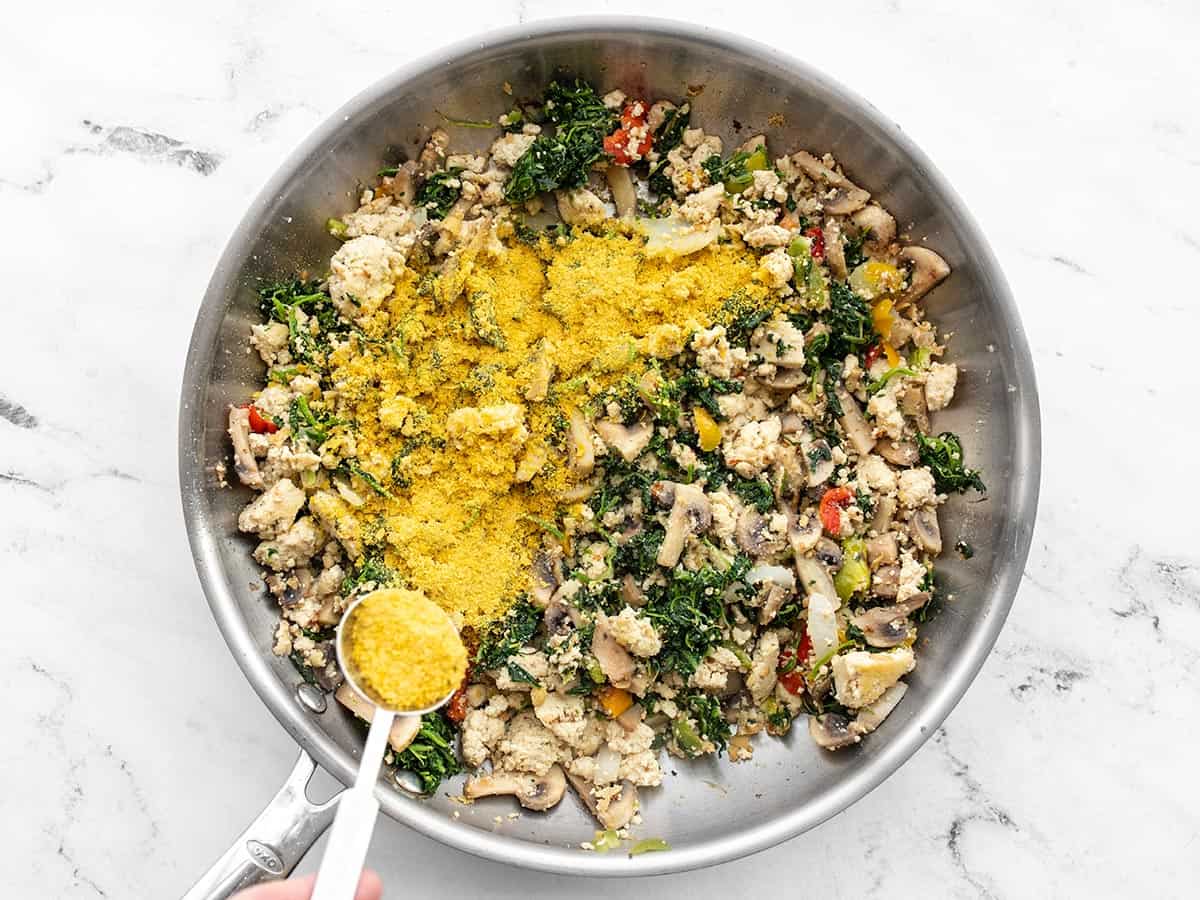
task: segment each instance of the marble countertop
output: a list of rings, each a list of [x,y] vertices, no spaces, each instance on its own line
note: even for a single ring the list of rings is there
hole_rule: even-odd
[[[732,17],[727,3],[669,1],[654,12],[735,29],[798,54],[860,93],[903,126],[957,187],[993,243],[1019,302],[1038,370],[1044,420],[1044,468],[1040,514],[1022,589],[994,653],[945,726],[894,777],[848,811],[810,833],[751,859],[636,886],[709,898],[752,886],[802,888],[805,896],[1194,896],[1200,820],[1195,714],[1200,707],[1200,533],[1189,510],[1196,497],[1196,340],[1200,316],[1191,274],[1200,264],[1200,231],[1191,209],[1200,190],[1200,107],[1195,103],[1197,7],[1182,3],[1014,2],[988,5],[906,0],[789,7],[783,29],[764,12]],[[7,690],[0,770],[8,864],[0,868],[0,892],[9,897],[167,897],[181,894],[272,795],[294,760],[295,747],[243,680],[206,611],[184,536],[175,471],[178,382],[196,307],[220,250],[254,193],[294,145],[343,100],[408,58],[462,33],[568,12],[643,12],[645,4],[459,3],[453,16],[367,0],[335,4],[224,0],[189,5],[126,0],[104,5],[55,2],[53,26],[34,4],[12,8],[0,73],[10,126],[0,138],[0,229],[8,278],[0,369],[0,563],[9,609],[0,673]],[[468,857],[383,821],[370,857],[398,896],[627,896],[631,886],[528,873]]]

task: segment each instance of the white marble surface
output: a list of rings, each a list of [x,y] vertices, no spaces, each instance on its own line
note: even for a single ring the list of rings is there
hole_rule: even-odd
[[[724,898],[749,886],[810,896],[1195,896],[1200,823],[1195,714],[1200,710],[1200,532],[1195,521],[1199,229],[1192,211],[1200,186],[1196,4],[1075,2],[783,4],[781,26],[767,5],[660,2],[655,12],[736,29],[799,54],[869,98],[922,145],[973,208],[1009,275],[1032,343],[1042,393],[1045,459],[1041,511],[1023,587],[997,649],[945,727],[891,780],[844,814],[809,834],[752,859],[636,887]],[[218,253],[251,197],[287,152],[336,105],[405,59],[467,32],[567,12],[647,12],[647,4],[464,3],[417,12],[382,2],[58,2],[7,9],[0,89],[9,124],[0,137],[0,256],[6,276],[0,363],[0,562],[8,611],[0,668],[7,704],[0,736],[0,805],[4,848],[0,895],[11,898],[177,896],[273,794],[295,751],[238,672],[206,612],[184,537],[175,477],[177,384],[195,309]],[[532,874],[465,857],[390,823],[382,824],[370,859],[393,888],[389,896],[627,896],[631,886]]]

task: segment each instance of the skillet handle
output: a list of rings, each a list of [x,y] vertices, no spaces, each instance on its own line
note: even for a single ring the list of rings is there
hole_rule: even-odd
[[[316,767],[311,757],[302,749],[298,761],[283,786],[263,811],[184,896],[183,900],[224,900],[241,889],[263,881],[286,877],[333,821],[340,793],[323,804],[312,804],[306,796],[305,789]]]

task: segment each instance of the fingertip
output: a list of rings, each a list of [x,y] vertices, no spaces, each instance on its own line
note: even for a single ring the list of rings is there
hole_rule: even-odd
[[[373,870],[366,869],[362,873],[355,896],[355,900],[381,900],[383,893],[383,884],[379,875]]]

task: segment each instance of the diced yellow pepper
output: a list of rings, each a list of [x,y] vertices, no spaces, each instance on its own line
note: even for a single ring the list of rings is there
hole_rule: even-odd
[[[890,338],[894,320],[892,314],[893,304],[890,299],[881,299],[872,305],[871,311],[874,330],[887,342]]]
[[[869,300],[882,295],[895,292],[903,286],[904,276],[898,268],[888,263],[873,259],[865,262],[854,269],[848,280],[852,289],[861,296]]]
[[[610,718],[616,718],[629,709],[633,704],[633,698],[629,691],[611,686],[607,686],[600,689],[597,695],[599,702]]]
[[[900,365],[900,357],[896,350],[886,341],[881,344],[890,368],[895,368]]]
[[[720,445],[722,436],[721,427],[703,407],[696,407],[693,411],[693,417],[701,449],[706,452],[714,450]]]

